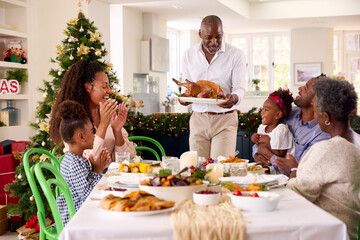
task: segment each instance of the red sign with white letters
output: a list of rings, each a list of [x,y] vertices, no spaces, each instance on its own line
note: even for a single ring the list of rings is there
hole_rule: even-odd
[[[0,82],[0,94],[18,94],[20,91],[20,85],[18,81],[13,79],[11,80],[1,79]]]

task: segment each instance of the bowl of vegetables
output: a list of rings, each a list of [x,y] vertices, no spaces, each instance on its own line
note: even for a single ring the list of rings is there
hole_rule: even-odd
[[[197,178],[194,178],[190,176],[186,177],[182,176],[168,175],[170,176],[157,176],[141,180],[139,186],[140,190],[143,190],[158,197],[166,200],[178,202],[184,199],[192,199],[194,193],[203,190],[207,189],[208,182],[202,180]]]
[[[229,193],[227,194],[231,199],[232,203],[235,207],[245,211],[252,212],[264,212],[273,211],[277,206],[280,199],[280,195],[279,194],[266,191],[241,191],[237,189],[233,193]]]

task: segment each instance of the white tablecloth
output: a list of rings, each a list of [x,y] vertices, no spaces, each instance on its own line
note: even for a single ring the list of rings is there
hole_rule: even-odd
[[[348,240],[345,224],[336,218],[311,203],[291,190],[286,188],[271,189],[271,191],[279,193],[282,197],[276,210],[271,212],[253,213],[243,211],[243,215],[246,222],[246,240],[319,240]],[[99,198],[99,191],[95,188],[89,197],[61,233],[60,240],[74,240],[85,239],[89,240],[112,239],[174,239],[174,236],[171,224],[171,217],[170,213],[146,216],[128,216],[128,214],[119,212],[111,212],[100,209],[99,204],[100,201],[94,199]]]

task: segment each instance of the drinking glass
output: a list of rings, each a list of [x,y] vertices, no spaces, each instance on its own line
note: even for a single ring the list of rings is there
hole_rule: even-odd
[[[162,156],[162,168],[166,169],[179,170],[180,168],[180,162],[179,158],[172,156]]]
[[[130,163],[130,153],[128,152],[116,152],[115,155],[115,161],[116,163],[120,163],[120,164],[124,162],[124,161],[128,161],[126,162]]]

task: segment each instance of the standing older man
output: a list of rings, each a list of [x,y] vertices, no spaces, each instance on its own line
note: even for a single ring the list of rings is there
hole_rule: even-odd
[[[320,141],[331,138],[329,134],[322,132],[314,118],[313,99],[315,95],[312,86],[315,81],[323,75],[319,76],[311,79],[303,86],[299,87],[299,93],[294,102],[297,107],[293,109],[286,121],[286,123],[294,136],[295,144],[295,151],[294,156],[288,153],[288,158],[282,158],[275,155],[267,148],[260,148],[264,150],[258,152],[256,144],[253,147],[253,155],[256,162],[262,162],[263,165],[268,166],[274,166],[276,170],[280,170],[288,175],[293,171],[297,169],[298,163],[310,148],[311,146]],[[265,144],[270,139],[263,135],[261,141]]]
[[[183,56],[182,73],[184,78],[194,82],[201,80],[207,80],[219,84],[223,89],[226,96],[226,101],[219,104],[207,104],[193,103],[192,109],[193,113],[190,120],[190,151],[198,151],[198,156],[215,158],[220,155],[227,156],[234,153],[236,145],[238,122],[237,106],[244,97],[246,90],[246,63],[244,55],[239,49],[227,43],[222,42],[223,34],[223,28],[221,19],[215,15],[211,15],[206,17],[202,20],[199,35],[202,41],[185,52]],[[178,101],[183,105],[188,105],[189,103]]]

